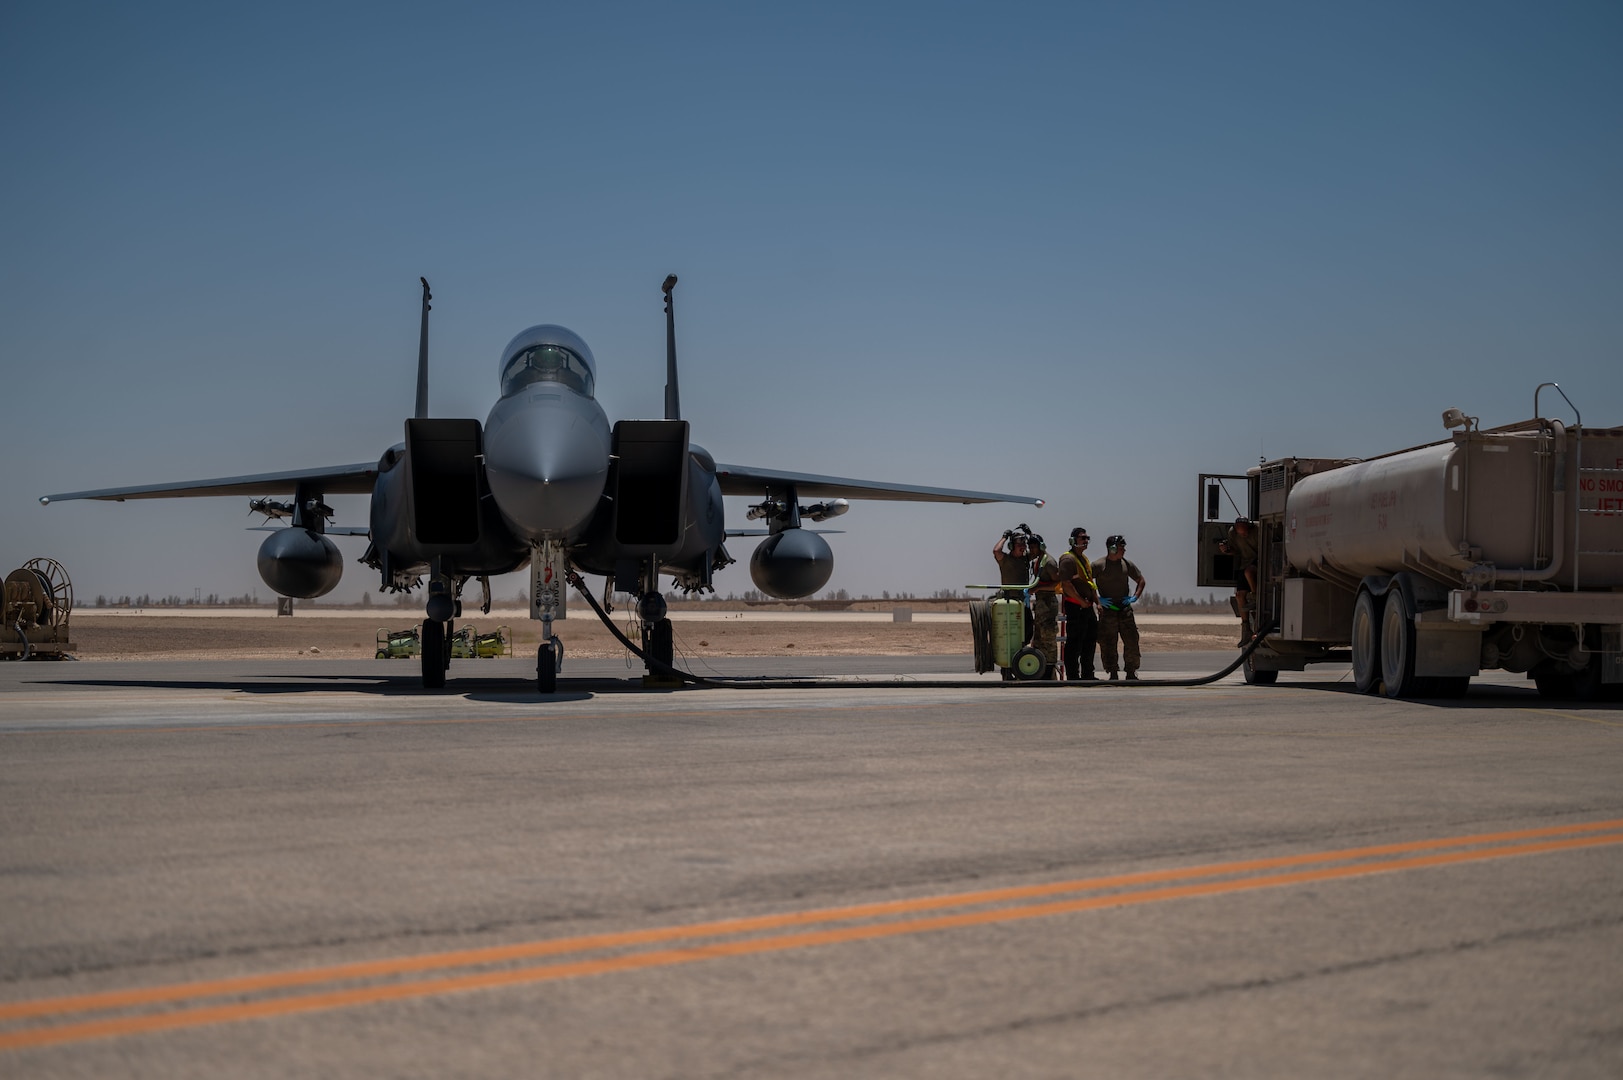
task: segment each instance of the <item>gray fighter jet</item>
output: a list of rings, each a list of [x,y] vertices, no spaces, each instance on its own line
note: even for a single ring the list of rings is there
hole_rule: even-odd
[[[359,561],[379,572],[385,591],[407,591],[426,584],[425,620],[420,631],[423,687],[443,687],[449,665],[451,632],[467,581],[479,580],[489,612],[489,577],[531,567],[531,616],[544,622],[536,675],[540,692],[552,693],[563,656],[551,623],[566,614],[564,584],[582,574],[603,575],[609,590],[635,595],[643,629],[642,653],[651,673],[668,674],[673,657],[671,627],[658,578],[667,573],[685,593],[712,591],[712,574],[733,562],[723,543],[730,536],[765,536],[750,559],[754,584],[774,598],[800,598],[822,589],[833,571],[833,553],[819,532],[803,526],[845,513],[851,499],[1043,505],[1041,499],[1007,494],[887,483],[722,464],[690,439],[678,400],[672,274],[663,284],[668,338],[664,419],[609,421],[594,396],[596,364],[586,342],[560,325],[540,324],[520,332],[503,350],[500,363],[501,396],[486,420],[429,418],[427,384],[428,282],[424,279],[415,417],[405,421],[405,438],[374,463],[48,495],[40,503],[80,499],[112,501],[195,496],[252,496],[251,509],[286,523],[272,528],[258,552],[258,572],[281,597],[312,598],[331,592],[341,577],[343,557],[329,535],[366,535],[371,542]],[[371,494],[369,527],[334,527],[327,494]],[[724,521],[723,495],[756,496],[747,516],[765,528],[727,531]]]

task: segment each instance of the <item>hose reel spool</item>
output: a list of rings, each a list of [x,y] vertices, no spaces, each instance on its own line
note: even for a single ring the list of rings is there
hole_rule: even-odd
[[[70,579],[61,564],[50,558],[35,558],[5,576],[3,590],[3,604],[0,608],[0,658],[29,659],[36,655],[61,656],[71,645],[69,638],[69,619],[73,605],[73,593]]]

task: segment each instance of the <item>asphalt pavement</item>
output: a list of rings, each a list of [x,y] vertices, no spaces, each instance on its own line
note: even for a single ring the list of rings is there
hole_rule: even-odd
[[[456,661],[444,693],[419,692],[409,662],[0,663],[0,1071],[9,1076],[1163,1077],[1168,1076],[1620,1076],[1623,1058],[1623,708],[1542,700],[1517,676],[1482,677],[1463,700],[1397,702],[1353,694],[1342,668],[1283,675],[1278,686],[1012,688],[964,671],[965,657],[719,662],[717,674],[839,679],[837,688],[646,690],[621,662],[569,662],[555,698],[535,695],[525,661]],[[1204,675],[1233,653],[1151,655],[1148,678]]]

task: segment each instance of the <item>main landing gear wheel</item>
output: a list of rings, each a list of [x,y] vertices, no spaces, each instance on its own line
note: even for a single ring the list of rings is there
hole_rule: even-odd
[[[430,619],[423,622],[421,635],[420,654],[423,688],[428,689],[444,688],[448,663],[446,656],[446,624]]]
[[[1381,671],[1378,627],[1380,602],[1366,590],[1360,590],[1354,608],[1351,631],[1352,670],[1355,687],[1360,693],[1369,694],[1374,693],[1380,681]]]
[[[670,618],[661,618],[650,625],[648,636],[648,656],[668,670],[656,670],[653,674],[662,676],[667,674],[669,669],[674,667],[674,650],[673,627]]]
[[[1027,681],[1040,678],[1046,667],[1046,660],[1041,652],[1028,646],[1016,653],[1011,666],[1016,678]]]
[[[557,655],[550,642],[542,642],[538,650],[537,683],[539,693],[550,694],[556,692],[557,674]]]

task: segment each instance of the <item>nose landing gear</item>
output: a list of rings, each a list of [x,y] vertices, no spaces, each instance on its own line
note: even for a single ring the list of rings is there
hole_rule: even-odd
[[[562,641],[554,636],[539,645],[537,656],[537,689],[540,694],[551,694],[556,691],[558,670],[561,666],[563,647]]]
[[[435,558],[431,563],[430,578],[427,591],[426,616],[421,633],[421,660],[422,684],[425,689],[440,689],[444,687],[451,657],[452,620],[461,615],[460,593],[464,578],[454,578],[446,573],[439,559]]]

